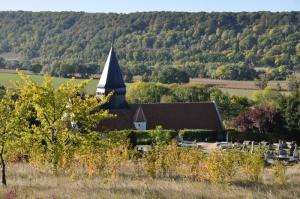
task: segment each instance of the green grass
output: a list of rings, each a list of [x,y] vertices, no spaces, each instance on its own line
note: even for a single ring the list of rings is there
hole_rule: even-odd
[[[2,85],[6,87],[12,87],[14,84],[14,82],[20,80],[19,76],[17,74],[13,73],[0,72],[0,85]],[[253,89],[237,88],[219,88],[224,92],[226,92],[231,95],[241,96],[245,96],[246,97],[251,98],[253,94],[253,93],[258,90]],[[99,80],[95,79],[93,79],[87,86],[83,91],[89,94],[94,94],[96,89],[97,84]],[[54,86],[57,87],[69,79],[67,78],[54,77]],[[39,83],[41,83],[43,79],[43,75],[32,75],[34,74],[30,75],[33,80]],[[76,79],[77,82],[83,81],[83,79]],[[285,94],[290,92],[281,92]],[[127,82],[126,86],[130,85]]]
[[[19,81],[20,79],[18,75],[14,73],[0,73],[0,85],[2,85],[6,87],[12,87],[14,86],[14,82]],[[87,86],[83,91],[89,94],[94,94],[96,89],[97,84],[99,80],[93,79]],[[57,87],[68,80],[68,78],[53,77],[53,83],[55,87]],[[43,80],[43,76],[41,75],[30,75],[31,78],[38,83],[41,83]],[[76,82],[79,82],[85,80],[83,79],[76,79]]]

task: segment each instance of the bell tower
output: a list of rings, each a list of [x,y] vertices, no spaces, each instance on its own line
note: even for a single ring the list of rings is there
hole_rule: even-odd
[[[104,67],[104,68],[102,72],[101,77],[96,90],[96,96],[99,97],[105,96],[112,92],[113,92],[113,94],[110,99],[107,105],[108,110],[109,109],[119,109],[126,108],[128,105],[125,99],[126,89],[126,88],[117,59],[113,46],[112,45]]]

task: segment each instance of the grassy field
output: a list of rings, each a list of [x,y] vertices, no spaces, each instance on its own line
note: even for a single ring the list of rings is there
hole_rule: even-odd
[[[275,183],[273,175],[269,169],[265,169],[261,175],[260,181],[256,183],[241,181],[238,176],[234,182],[228,185],[220,184],[215,185],[203,182],[190,181],[183,179],[178,179],[172,180],[163,178],[153,179],[146,177],[138,178],[128,174],[130,168],[124,168],[121,176],[115,179],[109,179],[97,176],[93,177],[88,177],[83,174],[75,177],[64,175],[54,176],[45,167],[41,170],[35,168],[26,163],[16,163],[9,166],[8,171],[9,184],[7,188],[0,188],[2,198],[12,199],[23,198],[67,198],[79,198],[83,199],[104,198],[170,198],[174,199],[181,198],[229,199],[234,198],[268,198],[272,199],[289,198],[300,198],[300,166],[296,165],[287,169],[287,182],[282,185]]]
[[[242,96],[246,97],[251,98],[253,97],[253,93],[256,91],[258,91],[257,89],[253,90],[254,89],[247,89],[231,88],[220,88],[223,92],[227,92],[229,95]],[[288,91],[281,91],[282,94],[287,95],[291,92]]]
[[[222,91],[226,92],[231,95],[244,96],[250,98],[252,97],[253,93],[254,92],[258,90],[255,85],[253,81],[240,81],[222,80],[200,79],[192,79],[190,83],[191,84],[207,84],[221,89]],[[16,74],[12,71],[8,71],[2,70],[4,71],[0,71],[0,85],[4,86],[9,87],[13,86],[13,82],[16,81],[20,80],[20,79],[17,74]],[[99,80],[95,79],[93,79],[88,85],[84,91],[85,92],[89,94],[94,94],[95,92],[96,87]],[[284,81],[270,81],[269,84],[272,88],[276,88],[278,82],[281,85],[282,89],[286,89],[286,82]],[[58,86],[69,79],[66,78],[54,77],[54,86]],[[33,80],[34,80],[38,82],[42,82],[43,76],[39,75],[30,74]],[[287,94],[288,92],[287,91],[283,91],[282,93]],[[75,81],[82,81],[82,79],[78,79]]]
[[[258,89],[256,85],[255,86],[255,81],[245,81],[227,80],[223,80],[209,79],[201,78],[197,78],[195,79],[191,79],[190,83],[192,84],[203,83],[201,84],[206,84],[217,87],[222,88],[239,89],[256,90]],[[267,85],[274,89],[278,89],[278,85],[280,85],[281,89],[282,90],[286,91],[287,89],[287,82],[285,81],[269,81]]]
[[[14,84],[14,82],[20,80],[19,76],[17,74],[13,73],[0,73],[0,85],[2,85],[8,87],[12,87]],[[89,94],[94,94],[96,89],[97,84],[99,80],[93,79],[87,86],[84,91],[85,92]],[[69,79],[66,78],[54,77],[54,86],[56,87]],[[30,75],[33,80],[37,82],[42,82],[43,78],[43,76],[39,75]],[[83,81],[82,79],[77,79],[76,81],[78,82]]]

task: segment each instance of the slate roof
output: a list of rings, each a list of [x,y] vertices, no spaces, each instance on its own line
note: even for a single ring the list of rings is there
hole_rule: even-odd
[[[125,85],[117,59],[113,46],[111,48],[108,56],[103,70],[101,76],[100,80],[98,84],[97,88],[104,89],[106,94],[112,91],[112,90],[116,90],[118,88],[124,88],[125,90]]]
[[[118,116],[116,118],[103,121],[101,121],[98,127],[98,130],[114,130],[135,129],[134,124],[135,114],[140,106],[145,116],[147,119],[147,129],[155,129],[157,125],[161,125],[164,129],[172,129],[176,130],[185,129],[206,129],[213,130],[219,132],[223,130],[222,122],[216,106],[214,102],[203,102],[199,103],[172,103],[150,104],[130,104],[128,109],[110,111]]]

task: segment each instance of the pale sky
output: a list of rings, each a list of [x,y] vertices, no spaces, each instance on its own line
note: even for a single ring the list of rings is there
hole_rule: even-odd
[[[217,11],[230,11],[235,12],[246,11],[250,12],[251,11],[300,11],[300,0],[0,0],[0,11],[6,11],[10,10],[14,11],[18,10],[31,11],[74,11],[97,12],[112,12],[123,13],[149,11],[180,11],[197,12],[204,11],[208,12]]]

